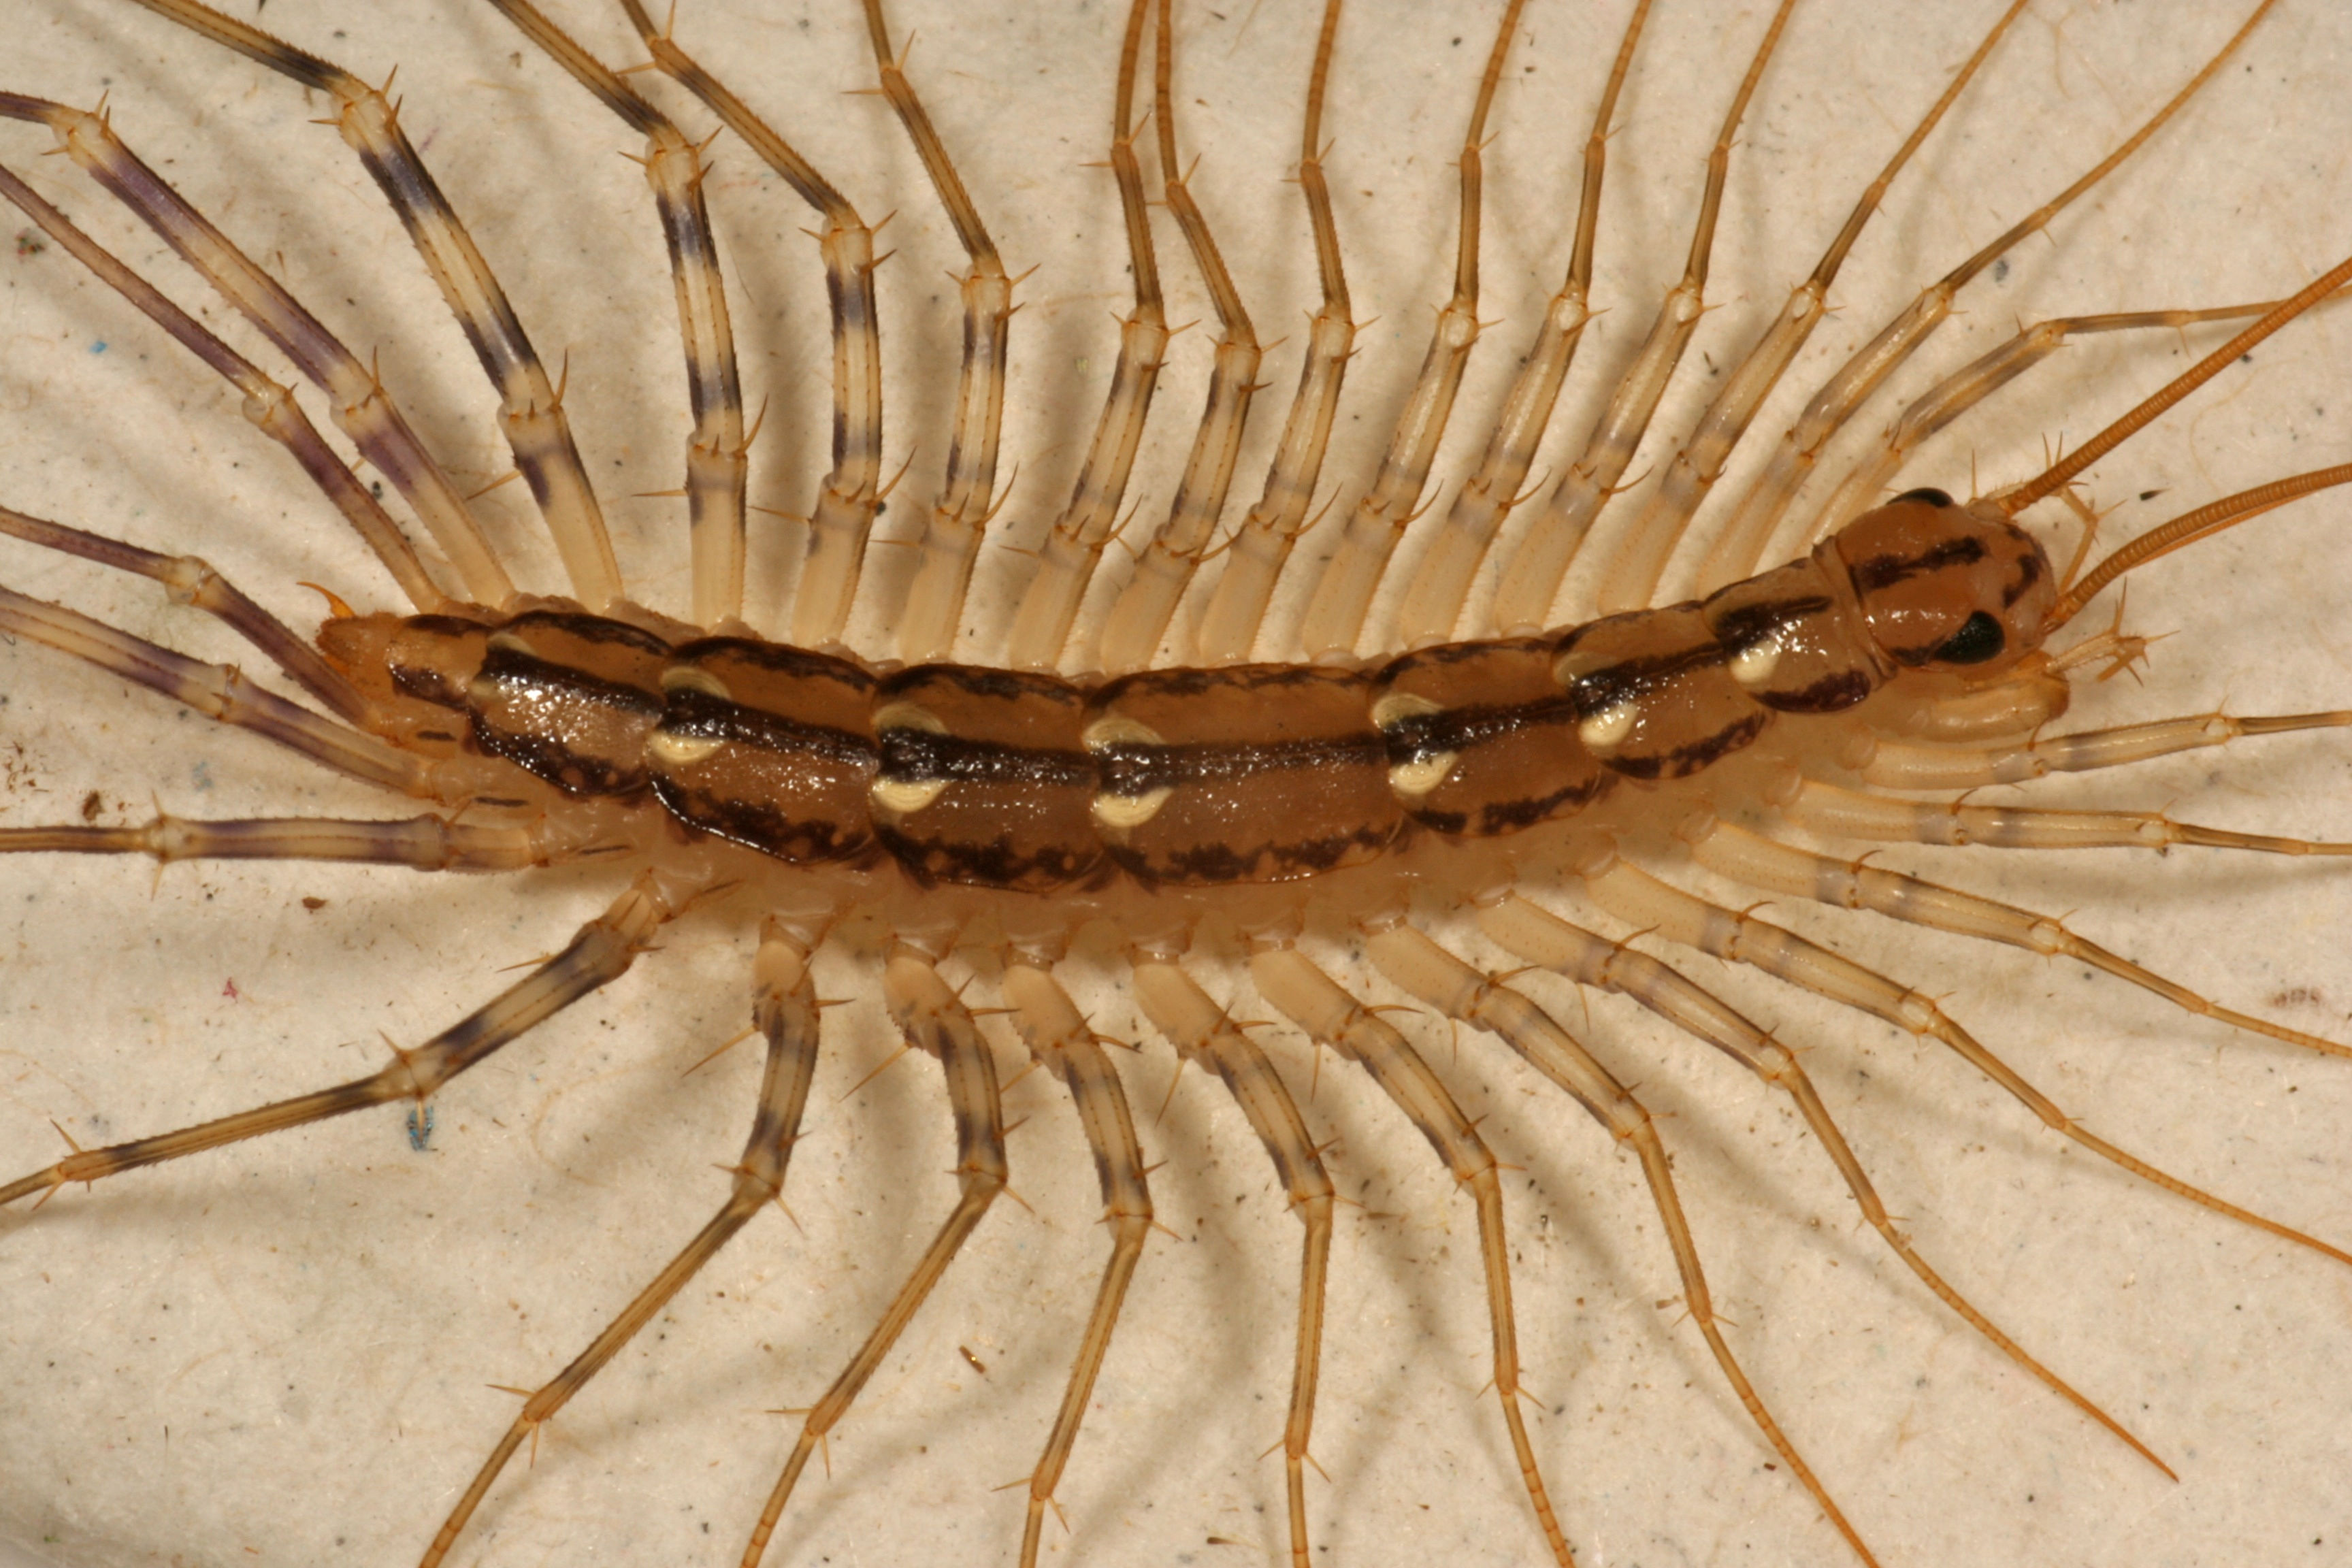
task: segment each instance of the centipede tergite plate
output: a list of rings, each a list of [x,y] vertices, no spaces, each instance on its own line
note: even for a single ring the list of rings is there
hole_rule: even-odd
[[[0,74],[10,238],[0,304],[0,1537],[52,1563],[2350,1563],[2352,971],[2347,971],[2344,491],[2347,23],[2321,3],[2190,9],[1631,5],[1202,7],[682,3],[639,31],[618,0],[352,5],[67,0],[16,17]],[[90,558],[98,540],[206,561],[258,607],[215,616]],[[306,408],[317,483],[187,345],[219,343]],[[1950,315],[1850,406],[1853,355],[1956,268]],[[411,239],[449,247],[455,217],[504,296],[467,282],[475,349]],[[1723,183],[1686,336],[1653,325],[1691,270],[1713,146]],[[829,220],[742,133],[748,113],[840,194]],[[266,1135],[168,1134],[372,1079]],[[741,1228],[661,1300],[640,1296],[730,1199]],[[1252,368],[1192,242],[1211,234],[1264,355]],[[1821,264],[1865,189],[1924,126],[1840,265]],[[636,1300],[642,1319],[583,1384],[551,1384]],[[290,675],[264,646],[278,622],[325,660]],[[1528,379],[1573,341],[1555,408]],[[149,219],[246,291],[240,310]],[[414,437],[348,395],[376,381]]]

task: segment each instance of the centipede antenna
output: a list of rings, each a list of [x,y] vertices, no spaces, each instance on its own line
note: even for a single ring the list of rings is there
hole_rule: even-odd
[[[1906,363],[1949,317],[1958,290],[2030,235],[2045,230],[2053,218],[2127,160],[2209,83],[2267,16],[2276,0],[2261,0],[2215,54],[2134,132],[2084,174],[1928,287],[1827,380],[1801,415],[1725,524],[1719,563],[1705,579],[1760,565],[1777,526],[1828,443],[1891,374]]]

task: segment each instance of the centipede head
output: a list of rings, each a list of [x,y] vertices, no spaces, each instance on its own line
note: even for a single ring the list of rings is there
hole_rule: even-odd
[[[1846,524],[1829,542],[1851,579],[1867,634],[1879,653],[1897,667],[1987,676],[2006,669],[2036,647],[2057,589],[2055,575],[2040,543],[1995,509],[1962,506],[1943,491],[1926,488],[1910,491]]]

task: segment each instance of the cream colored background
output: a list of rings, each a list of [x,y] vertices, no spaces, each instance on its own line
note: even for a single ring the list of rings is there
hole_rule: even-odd
[[[628,978],[440,1097],[429,1154],[412,1153],[390,1111],[217,1152],[0,1218],[0,1531],[59,1564],[399,1563],[412,1560],[513,1409],[700,1223],[733,1158],[757,1072],[748,1047],[688,1077],[745,1016],[750,899],[668,931]],[[2352,1274],[2142,1190],[2063,1150],[1964,1071],[1874,1024],[1807,1006],[1754,975],[1688,966],[1795,1044],[1921,1247],[1999,1320],[2140,1432],[2182,1472],[2166,1484],[1951,1321],[1860,1225],[1811,1140],[1759,1087],[1627,1006],[1530,982],[1668,1120],[1667,1136],[1734,1343],[1800,1444],[1888,1564],[2352,1563]],[[43,1163],[51,1121],[89,1144],[218,1114],[371,1068],[446,1024],[611,895],[569,874],[502,883],[313,868],[23,860],[0,868],[0,1173]],[[763,1218],[549,1433],[496,1494],[455,1558],[461,1563],[731,1563],[792,1428],[765,1411],[811,1399],[861,1335],[944,1211],[949,1163],[937,1079],[919,1061],[842,1099],[891,1048],[866,970],[829,970],[827,1059],[792,1178],[797,1226]],[[1534,1419],[1569,1532],[1589,1564],[1843,1562],[1843,1549],[1729,1398],[1693,1332],[1634,1168],[1483,1037],[1453,1074],[1506,1156]],[[686,424],[659,240],[625,133],[483,6],[275,0],[266,25],[372,76],[399,66],[408,126],[515,297],[543,353],[569,355],[572,408],[635,582],[650,601],[683,608],[677,502],[640,498],[674,486]],[[1231,1104],[1196,1078],[1147,1132],[1162,1216],[1048,1536],[1061,1562],[1271,1561],[1282,1540],[1279,1436],[1297,1232]],[[1015,1184],[812,1474],[772,1563],[1011,1561],[1019,1495],[1100,1265],[1092,1178],[1061,1092],[1040,1076],[1010,1094]],[[1309,1120],[1340,1140],[1345,1193],[1313,1484],[1318,1545],[1333,1562],[1529,1563],[1540,1551],[1484,1380],[1475,1229],[1423,1143],[1328,1063]],[[388,379],[464,480],[497,477],[491,403],[394,221],[330,129],[322,103],[124,5],[19,6],[6,87],[89,104],[256,253],[265,256]],[[198,550],[290,620],[317,613],[305,580],[388,604],[382,578],[229,396],[58,251],[0,258],[0,500],[143,543]],[[2197,105],[2001,277],[1985,279],[1928,358],[1949,367],[2040,315],[2284,294],[2352,247],[2343,10],[2290,0]],[[915,5],[913,71],[1013,268],[1034,272],[1015,331],[1003,528],[1034,538],[1060,505],[1107,370],[1126,282],[1101,158],[1118,17],[1103,4]],[[2079,973],[1960,943],[1778,910],[1928,990],[2099,1130],[2178,1171],[2338,1242],[2352,1239],[2352,1066],[2236,1037]],[[1926,152],[1841,281],[1807,385],[1904,299],[2110,146],[2227,30],[2210,6],[2037,4]],[[1325,489],[1351,499],[1416,363],[1451,266],[1451,160],[1493,11],[1363,1],[1352,10],[1329,110],[1333,182],[1360,317],[1371,318]],[[1993,6],[1801,7],[1734,160],[1716,288],[1686,383],[1725,366],[1810,265],[1873,168],[1958,62]],[[960,265],[841,4],[683,5],[688,46],[724,73],[877,219],[901,527],[938,480]],[[2343,873],[2328,866],[2183,854],[1927,863],[2040,906],[2217,994],[2340,1038],[2352,1014]],[[2178,634],[2085,713],[2342,705],[2352,688],[2340,498],[2308,504],[2142,575],[2132,625]],[[34,647],[0,647],[0,781],[8,816],[399,813]],[[1295,137],[1310,6],[1190,4],[1181,29],[1181,125],[1198,189],[1276,349],[1239,491],[1253,497],[1312,308]],[[1762,10],[1664,0],[1618,119],[1591,334],[1545,465],[1605,396],[1686,244],[1694,171]],[[1495,123],[1485,314],[1496,320],[1440,476],[1462,474],[1541,298],[1559,280],[1576,155],[1621,10],[1536,0]],[[2262,350],[2089,479],[2119,536],[2267,477],[2343,459],[2350,321],[2323,313]],[[723,139],[713,184],[748,385],[767,419],[753,500],[803,508],[823,468],[823,297],[806,216],[778,183]],[[1907,471],[1967,490],[2031,472],[2046,443],[2079,441],[2191,355],[2162,337],[2069,351]],[[2248,827],[2352,837],[2342,739],[2322,734],[2187,759],[2075,792]],[[242,656],[161,597],[12,545],[0,577],[215,659]],[[0,137],[10,163],[185,300],[203,297],[38,134]],[[1196,406],[1210,330],[1180,338],[1137,495],[1162,505]],[[562,9],[611,59],[635,58],[615,11]],[[1206,317],[1173,228],[1162,226],[1174,316]],[[1156,1042],[1127,1079],[1148,1116],[1171,1058]],[[484,507],[525,540],[519,487]]]

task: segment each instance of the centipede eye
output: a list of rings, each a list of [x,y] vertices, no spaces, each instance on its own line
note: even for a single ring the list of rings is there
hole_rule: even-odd
[[[1952,497],[1947,492],[1932,487],[1927,487],[1908,490],[1895,498],[1893,504],[1906,502],[1917,502],[1941,508],[1948,508],[1955,504]]]
[[[2004,650],[2005,637],[2001,623],[1995,617],[1982,610],[1970,615],[1957,632],[1936,650],[1932,657],[1934,662],[1965,666],[1979,664],[1997,657]]]

